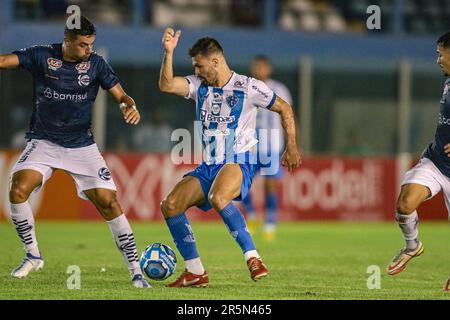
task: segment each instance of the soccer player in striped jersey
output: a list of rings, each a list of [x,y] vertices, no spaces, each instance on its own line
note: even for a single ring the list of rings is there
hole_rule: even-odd
[[[264,220],[263,235],[266,240],[271,241],[275,239],[275,230],[277,215],[277,207],[278,201],[277,190],[278,184],[284,173],[280,161],[284,145],[284,135],[279,114],[260,107],[257,114],[256,123],[257,137],[259,141],[257,148],[258,160],[255,166],[255,172],[260,173],[264,180],[265,211]],[[273,67],[271,62],[267,56],[259,55],[252,60],[251,67],[251,76],[262,81],[278,96],[292,106],[292,97],[287,87],[280,82],[271,78]],[[248,226],[251,233],[255,232],[257,227],[257,215],[250,192],[243,201],[244,208],[247,215]]]
[[[256,281],[268,274],[268,270],[256,249],[242,213],[231,201],[245,198],[250,188],[254,174],[254,165],[256,161],[254,149],[257,143],[255,127],[257,108],[265,108],[280,114],[287,141],[285,150],[281,162],[291,171],[300,166],[301,158],[296,141],[294,115],[291,106],[279,97],[261,81],[234,72],[228,66],[221,46],[215,39],[207,37],[198,40],[189,51],[196,74],[185,77],[173,76],[173,55],[182,31],[174,32],[173,28],[166,28],[162,40],[165,53],[161,66],[159,84],[161,91],[192,99],[196,102],[196,117],[201,126],[204,160],[195,170],[186,174],[161,203],[161,210],[174,241],[185,262],[186,267],[181,276],[168,287],[207,286],[209,282],[208,274],[201,262],[192,228],[185,214],[188,208],[196,206],[205,211],[213,208],[220,214],[230,233],[242,250],[252,279]]]
[[[103,58],[92,50],[97,34],[94,26],[87,18],[80,16],[80,28],[65,28],[63,43],[31,47],[0,56],[0,69],[12,69],[20,67],[30,72],[33,78],[34,88],[34,102],[29,131],[25,134],[28,144],[11,172],[9,196],[12,220],[26,251],[26,256],[22,263],[12,272],[12,276],[18,278],[26,277],[30,271],[42,269],[44,262],[36,238],[34,216],[28,200],[31,193],[40,189],[56,169],[62,169],[69,173],[74,179],[79,197],[91,200],[108,224],[117,246],[123,257],[131,274],[133,286],[143,288],[150,287],[142,275],[138,261],[137,251],[133,233],[128,221],[119,204],[116,195],[116,187],[109,170],[94,140],[91,130],[91,110],[100,86],[109,92],[118,104],[126,122],[135,126],[140,120],[140,115],[132,98],[126,94],[113,70]]]

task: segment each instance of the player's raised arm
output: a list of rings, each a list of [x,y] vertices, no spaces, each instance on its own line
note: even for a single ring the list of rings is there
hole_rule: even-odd
[[[15,54],[7,54],[3,55],[0,55],[0,69],[13,69],[19,67],[19,59],[17,55]]]
[[[108,90],[115,100],[120,106],[120,109],[123,114],[126,123],[137,125],[140,120],[140,116],[139,112],[136,107],[135,101],[131,97],[126,94],[124,90],[118,82],[115,86]]]
[[[297,147],[296,138],[296,133],[294,115],[293,111],[290,105],[282,99],[277,96],[273,105],[270,110],[276,112],[280,114],[281,118],[282,125],[285,132],[286,138],[286,149],[282,157],[281,162],[283,166],[287,167],[289,171],[292,171],[298,167],[301,163],[301,156],[299,151]]]
[[[182,77],[174,77],[173,72],[173,52],[177,45],[181,32],[179,29],[176,34],[172,28],[166,28],[166,29],[163,35],[162,40],[164,51],[164,55],[160,70],[159,87],[162,92],[172,93],[181,96],[186,97],[189,93],[189,85],[186,79]]]

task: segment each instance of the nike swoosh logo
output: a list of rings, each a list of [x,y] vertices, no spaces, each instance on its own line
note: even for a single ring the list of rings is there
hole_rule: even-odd
[[[192,285],[196,283],[201,279],[199,278],[195,278],[197,279],[194,279],[190,281],[186,281],[186,279],[183,280],[183,286],[188,286]]]

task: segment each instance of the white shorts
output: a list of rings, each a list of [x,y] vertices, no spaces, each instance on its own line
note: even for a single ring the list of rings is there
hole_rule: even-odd
[[[98,149],[97,145],[93,144],[85,147],[77,148],[65,148],[46,140],[39,140],[33,139],[27,143],[27,145],[14,166],[11,173],[11,178],[14,173],[25,169],[29,169],[37,171],[41,173],[43,177],[42,184],[33,191],[37,192],[51,176],[56,168],[64,170],[71,175],[75,182],[77,190],[78,196],[83,199],[88,200],[83,191],[96,188],[102,188],[117,191],[115,184],[103,158]]]
[[[430,159],[423,157],[414,167],[407,171],[401,184],[402,185],[413,183],[422,185],[428,187],[431,193],[431,195],[427,200],[433,197],[441,191],[443,191],[443,193],[447,210],[450,214],[450,179],[441,172]]]

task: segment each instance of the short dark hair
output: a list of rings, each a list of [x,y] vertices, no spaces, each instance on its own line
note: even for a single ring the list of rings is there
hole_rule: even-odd
[[[96,35],[96,29],[94,25],[89,19],[84,16],[80,16],[80,28],[77,28],[69,29],[67,25],[65,26],[64,35],[67,36],[71,38],[75,38],[78,36],[89,36]]]
[[[450,47],[450,32],[448,32],[439,37],[439,39],[437,41],[437,45],[441,46],[445,48],[446,48]]]
[[[272,65],[272,63],[269,57],[265,55],[259,54],[261,55],[257,55],[253,57],[253,60],[256,61],[263,61],[269,64],[270,65]]]
[[[205,37],[198,40],[197,41],[193,46],[193,47],[189,49],[189,54],[192,58],[193,57],[199,54],[206,56],[208,56],[211,54],[215,53],[219,53],[223,55],[224,52],[223,49],[217,40],[209,37]]]

